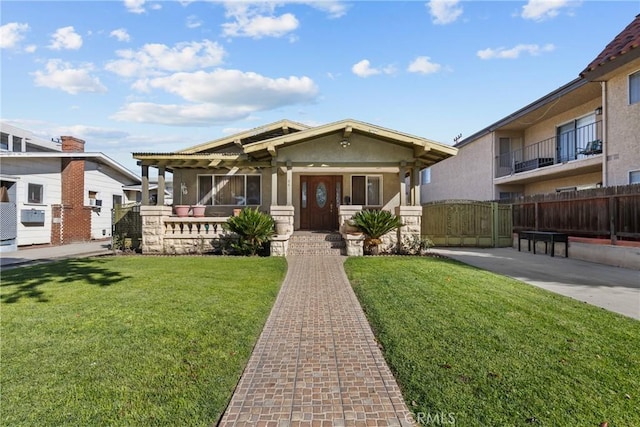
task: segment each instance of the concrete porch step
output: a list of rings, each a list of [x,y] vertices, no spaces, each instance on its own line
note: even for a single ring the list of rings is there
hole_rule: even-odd
[[[298,232],[296,232],[290,237],[289,244],[288,255],[341,255],[345,246],[344,241],[339,233]]]

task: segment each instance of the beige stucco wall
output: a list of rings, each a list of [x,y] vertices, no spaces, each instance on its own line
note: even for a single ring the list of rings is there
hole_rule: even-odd
[[[475,141],[460,148],[456,156],[431,166],[431,183],[421,185],[421,203],[440,200],[455,199],[490,200],[494,198],[493,183],[493,168],[494,162],[493,145],[493,134],[488,134]]]
[[[608,123],[608,133],[606,139],[607,168],[606,186],[625,185],[629,183],[629,172],[633,170],[640,170],[640,102],[629,106],[628,93],[628,75],[640,70],[640,58],[623,67],[616,71],[614,76],[610,78],[606,84],[607,99],[605,116]]]
[[[586,103],[574,108],[540,121],[527,128],[524,132],[524,145],[528,146],[556,136],[556,128],[573,120],[581,118],[594,113],[596,108],[603,105],[599,97]],[[601,116],[597,116],[596,121],[601,120]]]
[[[524,196],[545,193],[554,193],[558,188],[573,187],[581,188],[579,187],[594,187],[601,182],[602,176],[601,172],[594,172],[592,173],[584,174],[530,183],[524,186]]]

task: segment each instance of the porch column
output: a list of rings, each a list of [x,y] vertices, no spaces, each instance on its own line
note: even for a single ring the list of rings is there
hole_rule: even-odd
[[[277,176],[278,172],[277,163],[275,159],[272,159],[271,164],[271,202],[270,206],[278,206],[278,180]]]
[[[287,161],[286,181],[287,201],[286,205],[289,206],[293,206],[292,199],[293,198],[292,191],[292,165],[291,161]]]
[[[148,206],[149,204],[149,166],[147,165],[142,165],[142,199],[141,201],[143,206]]]
[[[163,206],[165,202],[165,172],[166,170],[164,166],[160,166],[158,170],[158,177],[157,200],[157,205],[159,206]]]
[[[406,194],[406,185],[405,181],[406,171],[406,161],[405,163],[404,161],[400,163],[399,173],[400,189],[400,204],[401,206],[405,206],[407,205]]]
[[[411,177],[412,179],[412,206],[421,206],[420,193],[420,164],[415,164],[417,165],[413,168]]]

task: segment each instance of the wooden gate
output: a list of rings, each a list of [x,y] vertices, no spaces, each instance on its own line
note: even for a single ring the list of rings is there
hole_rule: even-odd
[[[113,227],[112,234],[114,241],[117,240],[119,245],[123,248],[132,249],[137,249],[141,246],[142,232],[142,219],[140,215],[140,204],[133,205],[115,205],[112,214],[112,221]]]
[[[422,235],[430,238],[436,246],[461,246],[484,247],[507,247],[512,246],[512,229],[511,206],[499,204],[494,202],[486,202],[462,200],[451,200],[453,201],[432,202],[423,206],[422,227]]]

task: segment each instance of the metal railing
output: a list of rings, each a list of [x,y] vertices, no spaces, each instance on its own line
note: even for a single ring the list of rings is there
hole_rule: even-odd
[[[496,159],[496,178],[537,169],[555,164],[586,158],[602,153],[602,122],[598,121],[535,143],[527,145],[520,149],[499,155]]]

